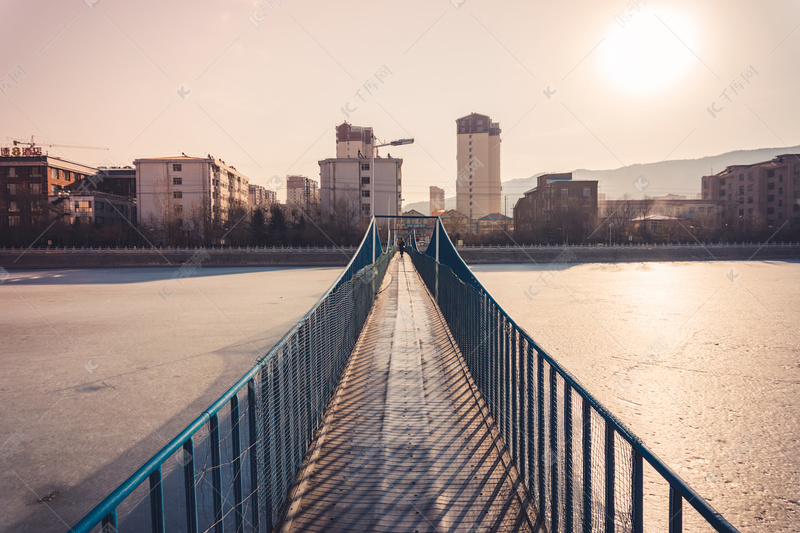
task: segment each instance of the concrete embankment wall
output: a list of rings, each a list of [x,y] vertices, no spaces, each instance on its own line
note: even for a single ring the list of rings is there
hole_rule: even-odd
[[[535,263],[602,263],[625,262],[742,260],[779,260],[800,259],[800,244],[784,245],[740,245],[640,246],[604,246],[542,247],[475,248],[463,248],[458,251],[467,264]]]
[[[6,269],[146,267],[178,267],[185,264],[207,267],[312,266],[346,266],[356,248],[330,249],[311,249],[144,250],[0,250],[0,266]],[[611,246],[536,247],[462,248],[458,251],[468,264],[541,263],[599,263],[622,262],[743,260],[785,260],[800,259],[800,244],[739,245],[647,246]]]

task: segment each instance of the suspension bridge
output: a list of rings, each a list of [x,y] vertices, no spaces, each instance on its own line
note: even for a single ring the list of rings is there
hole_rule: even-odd
[[[738,531],[641,442],[506,314],[464,263],[437,218],[432,239],[423,253],[412,237],[404,257],[390,243],[381,247],[377,219],[373,219],[358,250],[337,280],[305,316],[229,390],[69,530],[77,533],[131,531],[246,532],[337,531],[438,532],[448,531],[623,532],[705,530]]]

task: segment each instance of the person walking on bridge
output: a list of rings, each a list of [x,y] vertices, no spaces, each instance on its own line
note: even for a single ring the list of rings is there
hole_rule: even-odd
[[[401,237],[398,242],[398,250],[399,248],[401,258],[403,258],[405,247],[405,243],[403,239]]]

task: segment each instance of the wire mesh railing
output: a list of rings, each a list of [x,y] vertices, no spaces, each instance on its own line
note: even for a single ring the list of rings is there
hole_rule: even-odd
[[[660,460],[632,433],[582,387],[577,380],[535,343],[529,335],[512,320],[483,287],[457,253],[438,220],[433,237],[424,255],[409,246],[413,262],[436,301],[460,349],[534,503],[543,519],[548,532],[597,531],[614,532],[664,530],[679,532],[683,529],[683,501],[688,502],[699,514],[701,522],[719,531],[731,532],[737,530]],[[649,465],[646,477],[645,464]]]
[[[306,315],[232,387],[74,526],[69,530],[74,533],[133,531],[186,531],[190,533],[201,531],[270,531],[278,521],[287,501],[287,496],[371,308],[391,258],[392,248],[383,253],[374,220],[351,261],[331,287]]]

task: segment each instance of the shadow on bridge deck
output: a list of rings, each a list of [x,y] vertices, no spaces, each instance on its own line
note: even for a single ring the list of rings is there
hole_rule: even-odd
[[[344,376],[325,417],[324,425],[298,478],[281,531],[483,531],[536,531],[534,506],[527,501],[524,489],[499,436],[459,352],[440,313],[407,255],[403,261],[397,256],[390,265],[384,283],[349,362]]]

